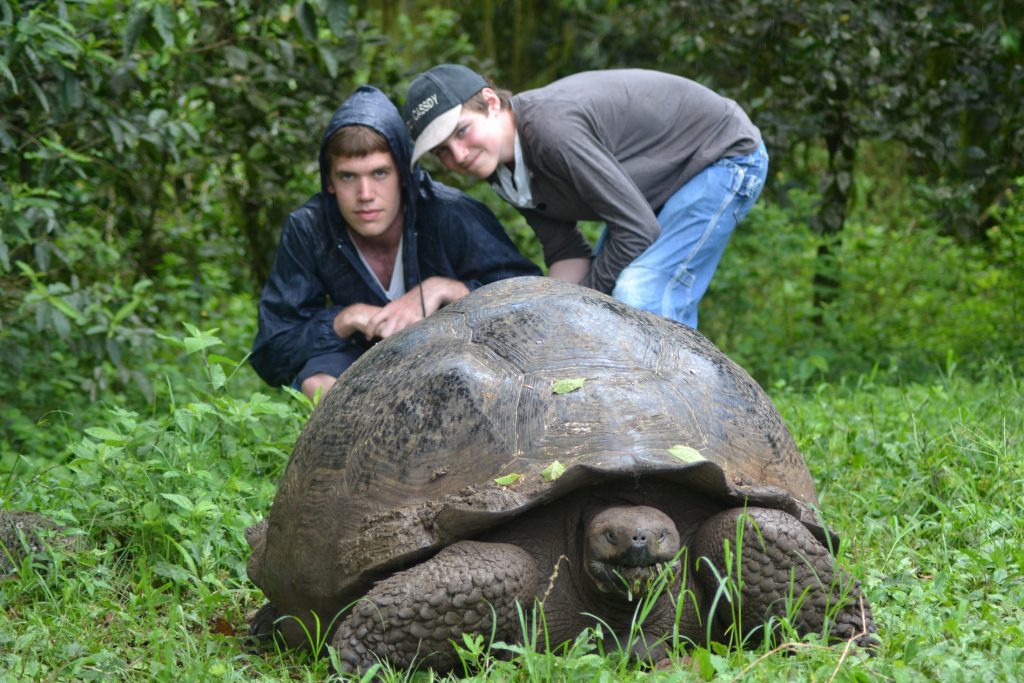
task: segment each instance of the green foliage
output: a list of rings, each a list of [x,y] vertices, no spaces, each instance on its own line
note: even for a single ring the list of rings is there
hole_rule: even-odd
[[[0,417],[6,427],[0,440],[0,463],[8,470],[21,455],[61,451],[64,434],[48,425],[56,414],[71,429],[88,421],[98,400],[139,408],[153,401],[161,348],[153,332],[176,327],[177,321],[234,320],[237,307],[254,305],[237,297],[257,291],[269,269],[282,217],[318,187],[316,153],[323,124],[347,93],[366,80],[397,94],[396,83],[426,63],[405,62],[373,22],[340,0],[301,1],[290,5],[156,1],[131,4],[102,0],[74,3],[0,2],[0,252],[0,333],[8,350],[0,360]],[[419,23],[406,25],[409,39],[399,41],[408,55],[445,54],[456,60],[471,50],[451,11],[433,10]],[[236,351],[249,345],[255,322],[252,308],[229,338]]]
[[[459,645],[467,673],[481,680],[605,680],[741,678],[745,680],[1013,680],[1024,663],[1024,624],[1019,615],[1024,567],[1024,510],[1019,492],[1024,482],[1024,411],[1019,374],[1008,364],[992,363],[978,369],[975,382],[953,369],[927,382],[897,386],[881,372],[802,393],[784,387],[775,397],[818,482],[824,515],[842,536],[842,560],[872,600],[882,640],[877,658],[823,644],[816,638],[755,645],[752,651],[694,648],[676,653],[670,668],[651,673],[599,645],[600,628],[564,645],[545,642],[543,616],[523,614],[523,628],[539,650],[469,638]],[[37,509],[88,535],[92,548],[74,554],[53,552],[50,565],[27,563],[13,579],[0,583],[0,667],[14,679],[210,680],[313,680],[326,678],[329,659],[315,661],[294,653],[251,653],[243,644],[244,613],[261,605],[263,597],[245,580],[244,528],[264,514],[308,406],[246,392],[236,361],[222,356],[214,331],[197,329],[165,342],[185,352],[183,387],[148,416],[117,408],[77,439],[67,463],[4,484],[5,506]],[[407,672],[382,669],[385,680],[408,680]]]
[[[1020,176],[1008,189],[1005,199],[993,212],[994,224],[987,233],[992,249],[994,265],[992,276],[995,280],[994,285],[1011,291],[1024,280],[1024,176]],[[1021,309],[1024,303],[1021,296],[1015,296],[1008,301],[1011,311],[1016,313],[1017,319],[1021,320]]]
[[[779,380],[800,383],[869,372],[875,366],[905,377],[922,377],[953,362],[971,368],[987,358],[1002,356],[1016,363],[1021,359],[1020,337],[1024,329],[1024,286],[1019,259],[1021,219],[1019,194],[1010,194],[989,245],[964,244],[923,226],[913,205],[905,205],[889,216],[867,207],[858,208],[844,230],[844,240],[830,242],[833,271],[843,273],[843,286],[823,309],[813,305],[814,277],[820,266],[819,248],[825,238],[806,228],[815,198],[794,189],[786,197],[787,205],[758,204],[736,232],[701,307],[700,329],[764,384]]]
[[[1013,680],[1024,665],[1024,622],[1014,611],[1022,598],[1024,520],[1019,489],[1024,480],[1024,439],[1020,376],[1006,364],[989,363],[977,383],[967,382],[954,370],[927,384],[890,387],[869,375],[848,386],[821,385],[813,398],[786,394],[780,406],[809,461],[819,487],[823,508],[834,511],[829,520],[841,530],[856,530],[851,551],[876,607],[876,615],[885,643],[878,674],[899,679],[973,680],[977,671],[994,680]]]
[[[45,510],[61,524],[87,532],[93,548],[69,557],[55,556],[54,567],[24,567],[19,577],[0,588],[0,604],[8,617],[0,628],[0,667],[21,680],[52,676],[61,679],[204,679],[229,680],[247,678],[236,669],[236,641],[212,635],[232,632],[242,624],[246,551],[243,529],[265,514],[289,451],[307,412],[305,406],[251,392],[240,398],[227,391],[229,385],[237,388],[239,361],[217,353],[222,345],[213,332],[191,328],[189,336],[167,338],[187,359],[185,377],[149,417],[123,408],[110,408],[103,423],[88,428],[73,442],[67,462],[53,468],[45,455],[26,463],[31,475],[6,480],[0,494],[5,505]],[[50,610],[60,618],[45,617]]]

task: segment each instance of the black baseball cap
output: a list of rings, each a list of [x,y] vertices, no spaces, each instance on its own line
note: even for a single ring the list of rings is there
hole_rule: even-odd
[[[456,64],[441,64],[417,76],[410,85],[403,113],[403,117],[414,141],[414,147],[410,165],[414,165],[418,159],[448,138],[455,129],[461,112],[463,103],[488,85],[484,78],[469,68]]]

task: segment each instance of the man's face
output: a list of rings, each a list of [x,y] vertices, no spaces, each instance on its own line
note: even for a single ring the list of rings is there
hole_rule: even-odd
[[[392,156],[389,152],[376,152],[363,157],[333,157],[330,181],[328,191],[335,195],[340,212],[351,229],[360,236],[371,240],[402,231],[402,207],[401,180]]]
[[[459,120],[453,133],[441,144],[431,150],[448,170],[485,179],[492,175],[499,164],[505,161],[502,156],[503,146],[503,132],[500,127],[498,117],[491,111],[483,113],[463,107]]]

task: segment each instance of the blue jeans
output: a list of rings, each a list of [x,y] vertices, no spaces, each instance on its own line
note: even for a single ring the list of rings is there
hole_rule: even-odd
[[[697,306],[708,286],[734,228],[747,214],[760,194],[767,174],[768,156],[765,147],[762,143],[758,150],[747,156],[723,158],[707,167],[673,194],[657,216],[661,229],[659,237],[639,256],[620,273],[612,293],[614,297],[636,307],[697,327]]]

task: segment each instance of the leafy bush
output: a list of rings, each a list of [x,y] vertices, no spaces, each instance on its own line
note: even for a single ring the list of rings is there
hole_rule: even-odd
[[[240,584],[244,581],[246,550],[243,529],[265,515],[289,453],[310,406],[298,393],[293,400],[282,394],[276,399],[246,389],[253,379],[243,360],[226,357],[214,332],[190,327],[190,335],[164,338],[164,344],[180,353],[184,361],[174,383],[160,389],[151,415],[124,408],[109,408],[102,420],[73,440],[67,461],[55,467],[46,453],[29,459],[21,476],[5,481],[0,493],[3,506],[44,510],[58,522],[87,534],[92,548],[67,558],[58,557],[49,569],[22,566],[21,580],[8,583],[0,599],[8,616],[0,627],[0,667],[18,678],[111,679],[180,676],[179,664],[184,657],[186,677],[201,680],[227,671],[227,659],[206,661],[201,653],[217,649],[214,642],[200,638],[209,629],[224,634],[243,623]],[[54,609],[65,616],[39,621],[40,609]],[[28,636],[37,655],[20,654]],[[58,638],[40,637],[55,626],[64,634]],[[186,654],[191,641],[198,659]]]
[[[1018,363],[1022,359],[1019,341],[1024,333],[1024,286],[1018,254],[1022,226],[1019,195],[1011,195],[987,244],[961,242],[932,230],[915,216],[914,206],[900,206],[900,215],[880,216],[861,208],[848,222],[841,239],[831,240],[829,270],[841,285],[832,302],[822,310],[814,307],[813,281],[821,238],[806,226],[816,197],[795,189],[788,192],[785,206],[764,202],[757,205],[733,237],[701,309],[701,330],[764,383],[783,380],[802,383],[870,372],[873,367],[900,371],[902,379],[926,376],[954,362],[969,368],[997,355]]]
[[[322,127],[341,100],[360,82],[372,82],[395,94],[429,54],[442,54],[456,61],[472,50],[452,10],[430,10],[416,23],[405,22],[398,46],[379,30],[380,13],[368,9],[363,17],[342,0],[302,1],[286,6],[204,2],[123,4],[118,2],[46,3],[0,1],[0,110],[0,328],[6,352],[0,359],[0,469],[11,470],[20,458],[47,454],[57,461],[74,431],[97,418],[98,400],[138,412],[154,401],[154,383],[164,381],[166,351],[154,333],[178,328],[178,321],[224,326],[235,351],[248,347],[255,323],[254,294],[268,271],[284,215],[318,186],[317,150]]]

